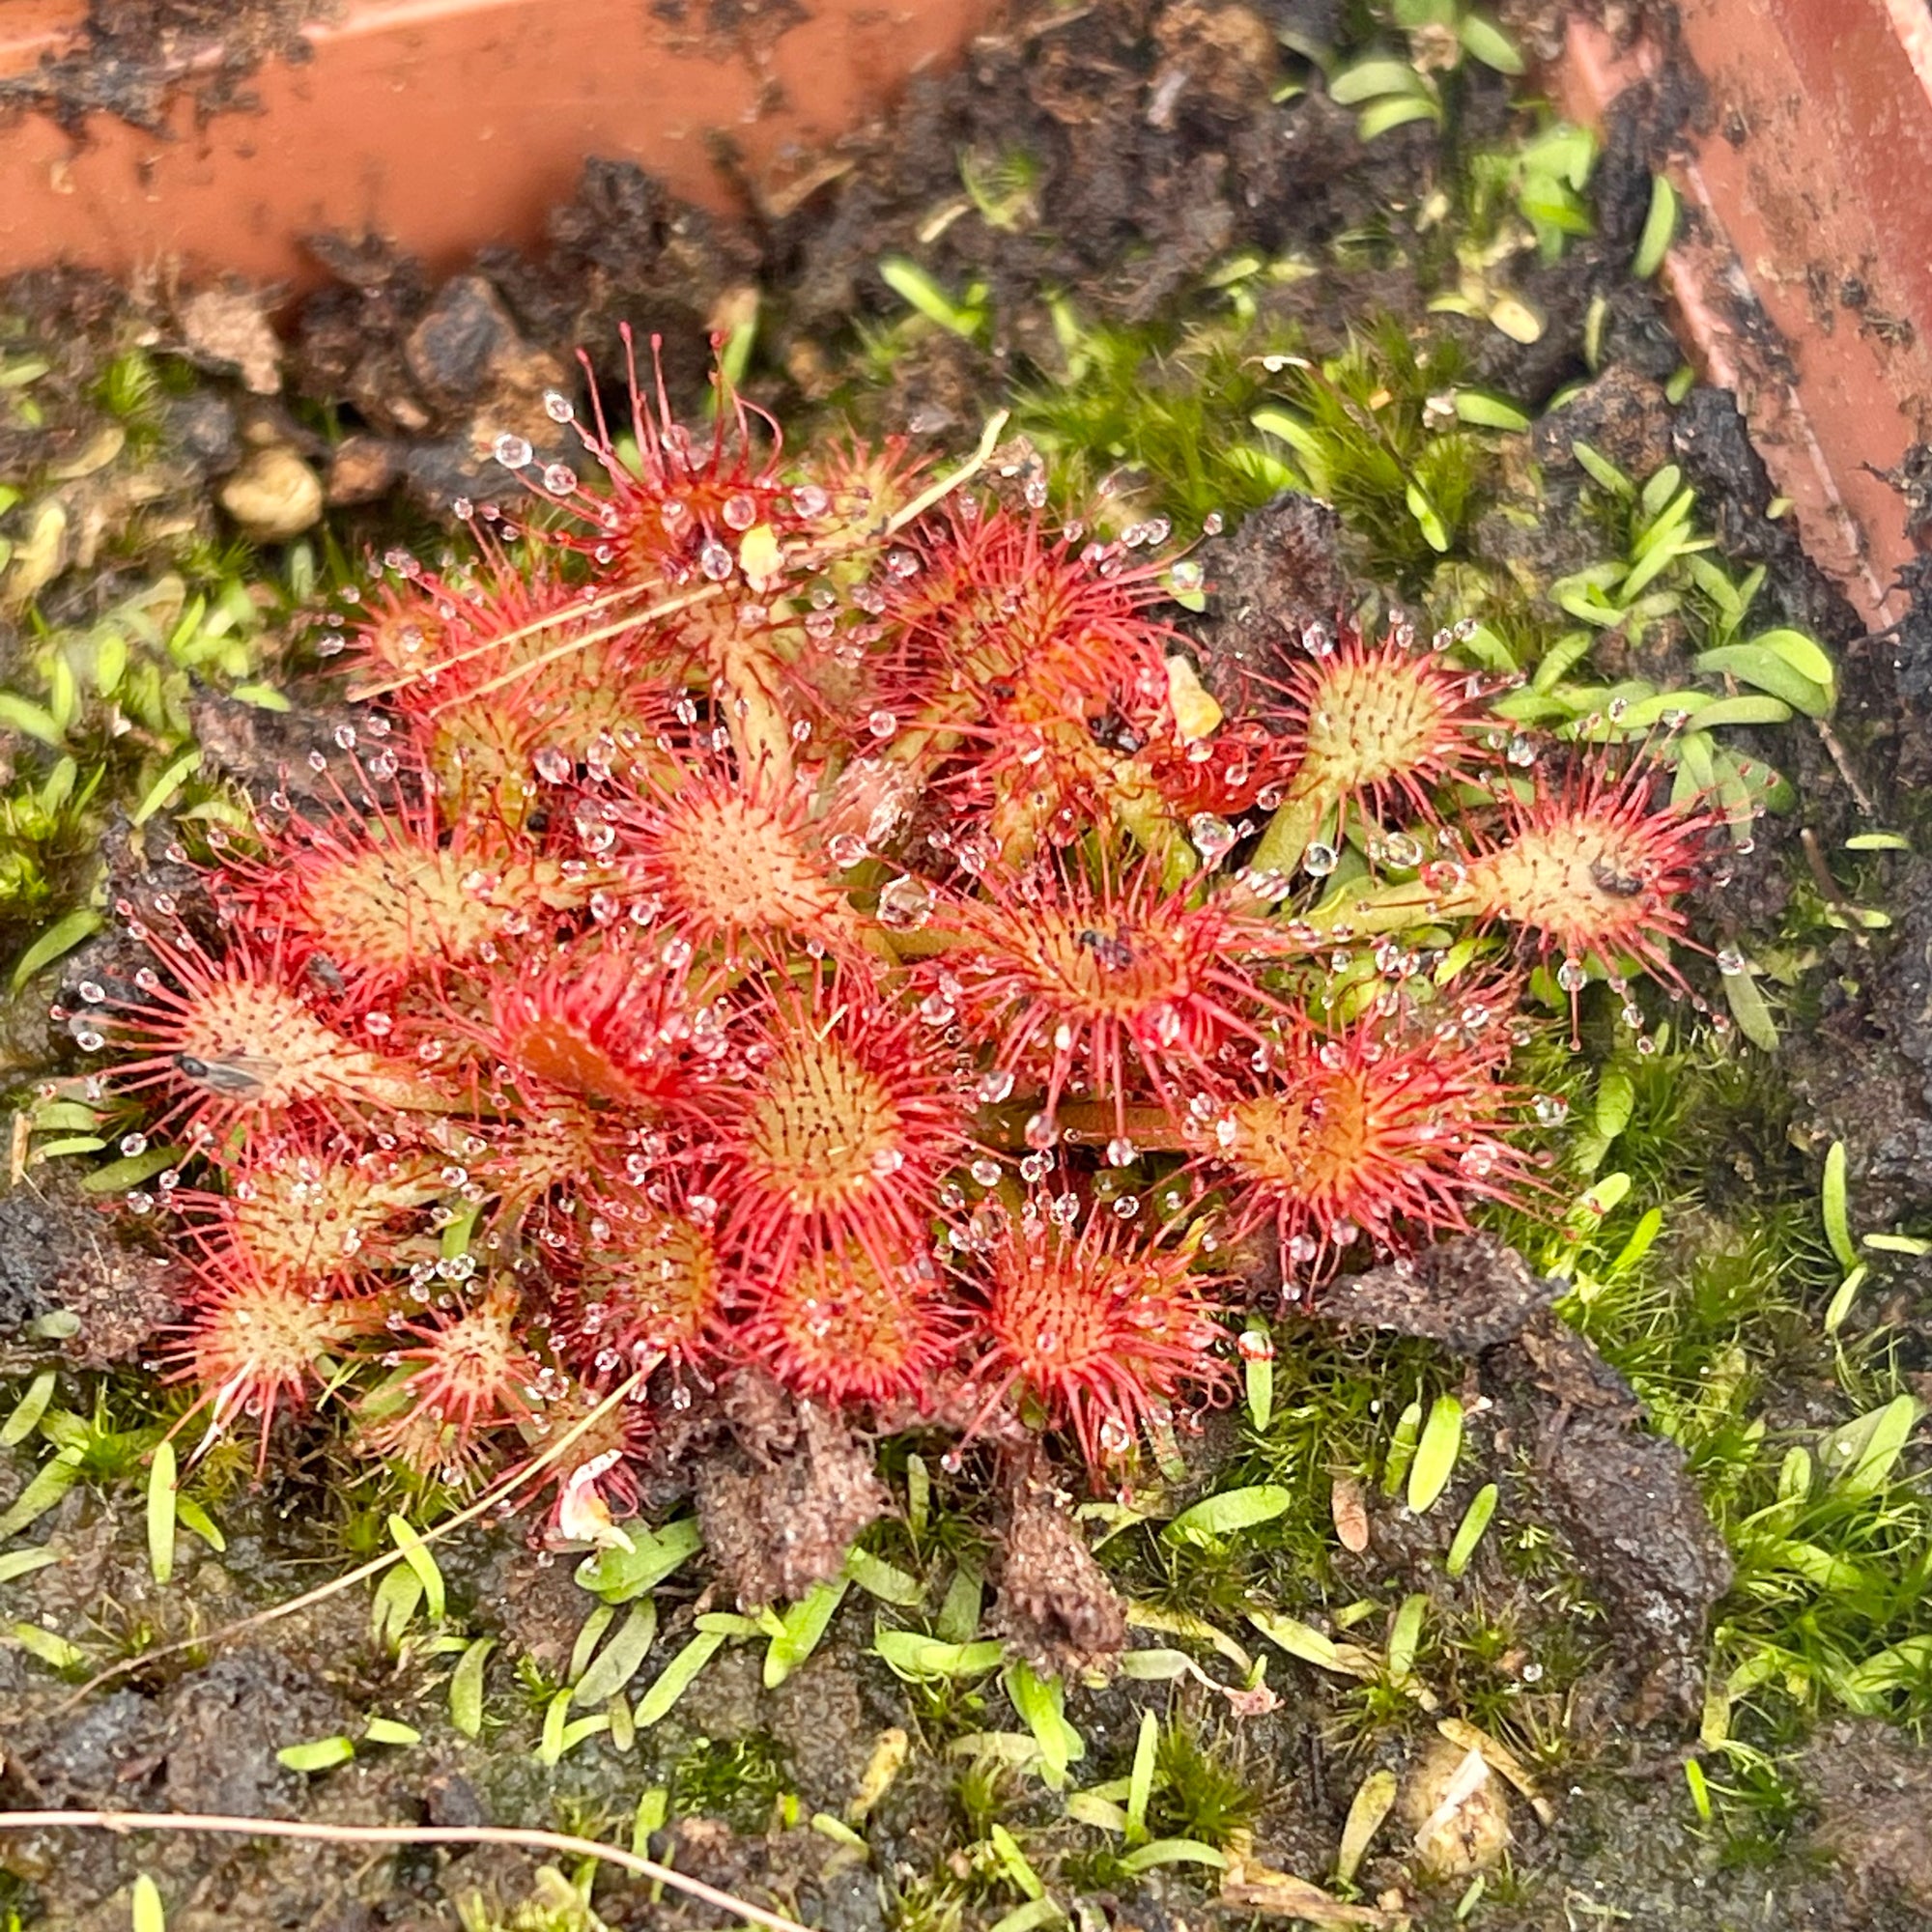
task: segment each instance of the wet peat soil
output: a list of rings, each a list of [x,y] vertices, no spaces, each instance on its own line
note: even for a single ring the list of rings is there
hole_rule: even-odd
[[[1322,252],[1426,195],[1441,163],[1435,132],[1404,128],[1368,147],[1320,90],[1273,99],[1276,36],[1336,39],[1340,0],[1105,0],[1023,11],[818,179],[729,224],[678,206],[633,169],[592,162],[539,256],[491,255],[440,287],[377,242],[319,240],[334,284],[299,305],[269,350],[246,315],[227,333],[80,276],[29,277],[3,296],[55,363],[45,423],[0,449],[0,474],[48,469],[87,444],[98,361],[131,331],[201,372],[167,403],[159,491],[140,505],[215,531],[212,497],[265,438],[281,440],[324,472],[338,525],[353,543],[421,533],[456,496],[501,489],[486,450],[504,427],[552,434],[539,404],[583,344],[611,383],[617,322],[662,336],[673,395],[701,394],[707,336],[761,295],[759,396],[799,426],[822,407],[956,451],[1015,381],[1051,377],[1062,359],[1039,291],[1067,290],[1090,319],[1151,322],[1236,250]],[[547,1769],[533,1758],[545,1686],[559,1683],[590,1600],[512,1524],[440,1547],[454,1611],[500,1644],[484,1741],[465,1739],[443,1716],[442,1662],[377,1646],[361,1591],[81,1697],[17,1647],[0,1648],[0,1802],[388,1822],[575,1824],[621,1841],[641,1788],[667,1783],[686,1812],[653,1842],[680,1865],[838,1932],[887,1925],[878,1876],[917,1887],[985,1828],[962,1816],[945,1739],[1014,1720],[913,1697],[868,1651],[872,1608],[856,1591],[811,1662],[775,1691],[761,1686],[755,1646],[726,1649],[629,1756],[594,1738]],[[1514,1868],[1474,1920],[1496,1929],[1912,1927],[1931,1909],[1932,1759],[1880,1725],[1836,1721],[1813,1737],[1801,1774],[1809,1807],[1769,1862],[1723,1854],[1684,1798],[1706,1632],[1732,1574],[1677,1450],[1652,1432],[1623,1379],[1545,1308],[1548,1291],[1481,1241],[1433,1257],[1417,1284],[1354,1281],[1309,1346],[1349,1357],[1378,1325],[1435,1340],[1455,1362],[1473,1425],[1464,1474],[1428,1520],[1369,1495],[1366,1548],[1332,1556],[1327,1601],[1399,1597],[1422,1578],[1485,1471],[1553,1553],[1533,1581],[1483,1552],[1470,1575],[1534,1647],[1574,1656],[1558,1697],[1513,1659],[1525,1720],[1571,1740],[1549,1824],[1516,1805]],[[1576,349],[1593,297],[1607,302],[1601,373],[1540,434],[1551,513],[1538,532],[1477,535],[1547,581],[1586,558],[1563,514],[1582,485],[1567,444],[1579,436],[1638,476],[1678,462],[1731,560],[1768,567],[1767,605],[1827,642],[1843,668],[1837,731],[1871,821],[1820,738],[1792,727],[1767,743],[1804,801],[1800,815],[1773,821],[1704,912],[1712,931],[1770,929],[1784,912],[1805,826],[1830,844],[1869,821],[1915,829],[1932,682],[1932,587],[1900,636],[1870,639],[1766,505],[1772,493],[1729,396],[1703,388],[1673,410],[1661,389],[1680,358],[1652,297],[1626,274],[1656,162],[1697,99],[1682,75],[1625,104],[1593,182],[1598,232],[1522,284],[1548,323],[1533,345],[1445,317],[1477,378],[1535,409],[1584,373]],[[126,1926],[136,1870],[161,1885],[172,1928],[452,1928],[466,1895],[508,1909],[530,1896],[530,1860],[491,1851],[407,1854],[72,1835],[0,1840],[1,1912],[76,1932]],[[1816,1012],[1784,1045],[1792,1114],[1723,1155],[1738,1188],[1800,1175],[1830,1139],[1846,1141],[1871,1224],[1932,1210],[1932,865],[1906,860],[1887,887],[1896,925],[1873,944],[1841,938],[1813,966]],[[9,1617],[129,1648],[210,1631],[337,1573],[348,1561],[319,1435],[224,1504],[225,1552],[186,1540],[171,1584],[151,1582],[135,1481],[109,1506],[83,1481],[36,1528],[62,1560],[6,1584]],[[1430,1734],[1419,1720],[1362,1731],[1334,1678],[1276,1659],[1277,1710],[1235,1719],[1206,1691],[1123,1683],[1077,1694],[1091,1781],[1125,1770],[1141,1710],[1178,1704],[1234,1747],[1265,1798],[1254,1833],[1266,1864],[1321,1880],[1363,1775],[1413,1756]],[[108,1244],[91,1204],[52,1184],[0,1197],[0,1328],[7,1369],[94,1371],[152,1350],[175,1304],[166,1263]],[[1364,562],[1331,517],[1291,498],[1202,548],[1210,600],[1196,629],[1205,656],[1264,657],[1296,613],[1330,611],[1357,586]],[[845,384],[852,322],[899,314],[877,262],[912,254],[947,288],[987,284],[991,341],[928,334],[870,389]],[[1354,317],[1420,314],[1425,275],[1394,250],[1368,250],[1262,298],[1327,352]],[[1103,1595],[1054,1537],[1012,1534],[1000,1615],[1071,1641]],[[1174,1868],[1088,1889],[1110,1922],[1149,1929],[1247,1919]],[[1037,160],[1026,221],[1001,233],[968,211],[931,235],[932,213],[958,199],[960,155],[1021,151]],[[883,1734],[897,1726],[916,1743],[867,1823],[872,1862],[773,1807],[845,1815]],[[309,1778],[277,1763],[283,1745],[357,1731],[371,1710],[407,1718],[425,1739]],[[298,718],[249,729],[211,713],[204,736],[245,783],[268,778],[321,724]],[[996,1788],[994,1815],[1068,1860],[1095,1838],[1018,1782]],[[139,566],[109,556],[55,582],[42,602],[57,622],[106,607]],[[700,1571],[663,1589],[654,1672],[711,1594]],[[597,1902],[612,1927],[709,1922],[614,1885]],[[34,1078],[56,1051],[36,1010],[9,1022],[12,1060]],[[1478,82],[1463,98],[1463,139],[1504,127],[1502,88]],[[1200,1484],[1236,1448],[1232,1424],[1190,1450]],[[1372,1853],[1361,1877],[1368,1900],[1405,1881],[1398,1859]],[[1408,1889],[1419,1922],[1448,1923],[1458,1892]],[[108,70],[111,45],[63,98],[133,85]],[[1522,41],[1548,47],[1557,10],[1514,10]],[[0,1462],[0,1506],[25,1488],[31,1462]],[[57,1348],[32,1334],[57,1309],[79,1319]],[[1779,1399],[1802,1414],[1818,1391],[1797,1381]]]
[[[251,107],[250,78],[268,57],[298,62],[309,55],[300,26],[330,12],[330,0],[90,0],[73,50],[48,58],[29,73],[0,79],[0,121],[14,110],[44,110],[78,133],[91,113],[107,112],[141,128],[159,129],[170,103],[185,90],[198,116]]]

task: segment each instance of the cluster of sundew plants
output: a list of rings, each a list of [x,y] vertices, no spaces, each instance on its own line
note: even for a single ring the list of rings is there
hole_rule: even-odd
[[[1307,1298],[1334,1269],[1463,1227],[1476,1203],[1538,1197],[1530,1137],[1555,1105],[1512,1082],[1511,1054],[1601,976],[1640,1029],[1633,974],[1675,986],[1684,895],[1719,826],[1640,756],[1535,739],[1492,715],[1502,686],[1456,663],[1456,639],[1307,632],[1279,681],[1205,674],[1160,611],[1172,575],[1159,527],[1094,541],[995,458],[937,475],[893,445],[784,451],[775,426],[721,387],[713,428],[695,436],[633,378],[631,438],[548,399],[582,443],[590,482],[507,435],[496,454],[530,494],[519,515],[460,503],[475,554],[445,575],[393,553],[326,639],[352,655],[336,745],[260,806],[249,837],[211,824],[191,893],[145,890],[115,908],[146,963],[74,987],[57,1012],[138,1125],[122,1151],[169,1164],[125,1199],[188,1264],[193,1305],[165,1360],[210,1437],[329,1401],[368,1451],[455,1483],[526,1454],[598,1411],[558,1489],[563,1532],[605,1541],[659,1413],[745,1370],[875,1422],[1009,1441],[1059,1431],[1103,1481],[1231,1386],[1236,1311],[1279,1260],[1283,1294]]]

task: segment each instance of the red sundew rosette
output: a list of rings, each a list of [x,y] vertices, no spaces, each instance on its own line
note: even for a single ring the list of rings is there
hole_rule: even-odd
[[[264,1272],[242,1250],[229,1248],[190,1273],[189,1319],[162,1359],[168,1381],[194,1381],[201,1393],[177,1428],[201,1415],[207,1418],[197,1456],[244,1418],[254,1421],[259,1433],[257,1470],[265,1466],[270,1432],[278,1414],[302,1409],[337,1372],[346,1352],[362,1350],[382,1329],[382,1312],[374,1300],[333,1293],[330,1288]]]
[[[1293,950],[1279,924],[1257,915],[1251,898],[1224,887],[1168,889],[1153,858],[1126,859],[1094,876],[1062,856],[1014,877],[988,873],[984,896],[950,914],[966,943],[944,957],[976,1035],[990,1045],[993,1069],[1044,1091],[1040,1109],[1050,1122],[1068,1092],[1091,1094],[1111,1110],[1114,1138],[1127,1140],[1130,1109],[1152,1101],[1178,1120],[1187,1092],[1216,1078],[1214,1068],[1231,1042],[1251,1051],[1262,1045],[1283,1008],[1255,978],[1256,965]]]
[[[973,1112],[970,1073],[931,1012],[881,988],[873,972],[820,962],[803,985],[773,980],[751,999],[740,1026],[746,1075],[718,1096],[708,1121],[721,1244],[726,1254],[732,1301],[755,1311],[811,1257],[863,1257],[879,1284],[895,1281],[909,1260],[927,1248],[944,1178],[967,1153]]]
[[[1441,1016],[1371,1014],[1337,1028],[1299,1015],[1271,1047],[1264,1070],[1245,1069],[1200,1131],[1206,1144],[1190,1165],[1204,1182],[1226,1188],[1237,1230],[1274,1227],[1285,1288],[1321,1281],[1361,1236],[1381,1252],[1401,1252],[1442,1234],[1467,1230],[1469,1208],[1478,1201],[1518,1201],[1528,1181],[1527,1157],[1514,1141],[1520,1096],[1506,1083],[1507,1021],[1517,1005],[1517,987],[1461,988]]]
[[[212,1148],[235,1127],[306,1125],[326,1134],[353,1133],[377,1119],[449,1112],[458,1104],[408,1064],[359,1043],[343,1028],[355,1018],[342,1000],[303,968],[303,955],[275,929],[263,941],[239,924],[226,929],[217,947],[206,946],[183,925],[166,936],[138,919],[129,926],[157,961],[134,975],[136,999],[100,1002],[97,1032],[76,1034],[82,1044],[114,1051],[106,1077],[119,1092],[159,1101],[162,1109],[148,1124],[149,1136],[179,1135],[196,1151]]]
[[[1147,1233],[1095,1206],[1078,1203],[1069,1218],[1036,1193],[1021,1215],[1002,1215],[992,1237],[959,1268],[963,1293],[972,1309],[970,1383],[979,1406],[965,1432],[968,1440],[1018,1391],[1039,1403],[1049,1427],[1070,1429],[1095,1480],[1121,1463],[1146,1430],[1165,1425],[1178,1403],[1217,1399],[1227,1391],[1233,1371],[1219,1350],[1227,1336],[1217,1318],[1229,1278],[1196,1272],[1194,1245]]]
[[[1181,640],[1147,612],[1165,597],[1164,565],[1129,559],[1118,545],[1082,545],[1074,535],[1050,533],[1039,515],[954,502],[905,536],[903,571],[888,575],[879,613],[892,638],[891,664],[906,691],[926,694],[893,739],[889,756],[935,760],[931,784],[958,804],[988,801],[990,836],[1012,856],[1021,857],[1045,831],[1066,820],[1158,807],[1158,794],[1136,756],[1152,742],[1175,733],[1166,656]]]
[[[779,1382],[800,1396],[847,1406],[923,1402],[955,1354],[964,1321],[942,1293],[938,1267],[927,1254],[894,1256],[883,1268],[871,1256],[877,1242],[800,1250],[789,1267],[740,1287],[735,1340],[739,1350],[763,1364]]]
[[[488,1442],[509,1428],[542,1422],[549,1396],[561,1384],[526,1339],[522,1293],[506,1277],[497,1277],[469,1303],[427,1310],[421,1318],[389,1324],[407,1345],[386,1350],[383,1360],[394,1373],[363,1401],[367,1445],[378,1454],[397,1456],[423,1473],[465,1471],[480,1463]]]
[[[725,1350],[724,1266],[713,1230],[716,1201],[663,1156],[635,1155],[636,1178],[617,1183],[591,1171],[530,1213],[525,1227],[543,1252],[554,1280],[550,1297],[551,1342],[561,1363],[587,1385],[600,1390],[624,1374],[668,1364],[673,1370],[713,1368]]]
[[[359,803],[339,789],[327,809],[295,813],[279,826],[260,828],[260,848],[243,855],[230,847],[211,884],[240,924],[275,933],[276,942],[341,992],[350,1009],[389,1004],[414,982],[442,987],[453,974],[489,964],[511,935],[580,914],[614,883],[606,869],[554,852],[524,824],[504,821],[485,800],[459,811],[439,796],[434,776],[423,771],[387,786],[370,769],[373,757],[358,766]],[[394,779],[396,759],[388,753],[383,771]]]

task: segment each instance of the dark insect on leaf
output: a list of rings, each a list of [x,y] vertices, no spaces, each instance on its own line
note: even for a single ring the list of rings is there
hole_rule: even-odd
[[[1076,942],[1082,948],[1092,952],[1103,966],[1119,971],[1128,970],[1134,965],[1135,957],[1132,948],[1123,938],[1108,935],[1093,928],[1081,928],[1076,935]]]
[[[1146,741],[1118,712],[1111,709],[1088,720],[1088,729],[1095,744],[1123,755],[1133,755],[1143,749]]]
[[[247,1094],[260,1092],[278,1069],[274,1062],[257,1057],[236,1056],[225,1059],[206,1059],[185,1053],[175,1055],[175,1065],[184,1076],[216,1093],[234,1094]]]

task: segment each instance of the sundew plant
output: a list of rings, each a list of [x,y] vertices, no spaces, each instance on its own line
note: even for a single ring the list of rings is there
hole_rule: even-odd
[[[130,888],[116,909],[134,949],[59,1007],[150,1173],[125,1199],[190,1265],[193,1303],[164,1371],[190,1385],[202,1439],[245,1429],[267,1448],[292,1412],[326,1401],[370,1453],[461,1483],[530,1455],[605,1406],[559,1473],[558,1529],[577,1542],[616,1538],[658,1416],[746,1372],[876,1424],[1009,1443],[1054,1435],[1105,1485],[1233,1385],[1238,1311],[1463,1225],[1478,1203],[1543,1199],[1533,1137],[1559,1105],[1512,1080],[1512,1053],[1541,1028],[1569,1034],[1594,979],[1640,1032],[1639,976],[1676,988],[1683,895],[1722,826],[1642,754],[1542,738],[1493,714],[1507,685],[1459,663],[1458,638],[1297,628],[1271,669],[1200,661],[1171,598],[1212,566],[1168,555],[1158,524],[1100,542],[1050,511],[1037,475],[992,449],[951,474],[922,469],[897,445],[784,450],[774,425],[721,386],[712,427],[693,433],[634,378],[628,433],[577,423],[583,475],[505,435],[496,452],[531,498],[515,513],[464,504],[471,560],[441,574],[391,553],[335,632],[350,673],[332,742],[259,805],[247,835],[212,823],[182,889]]]

